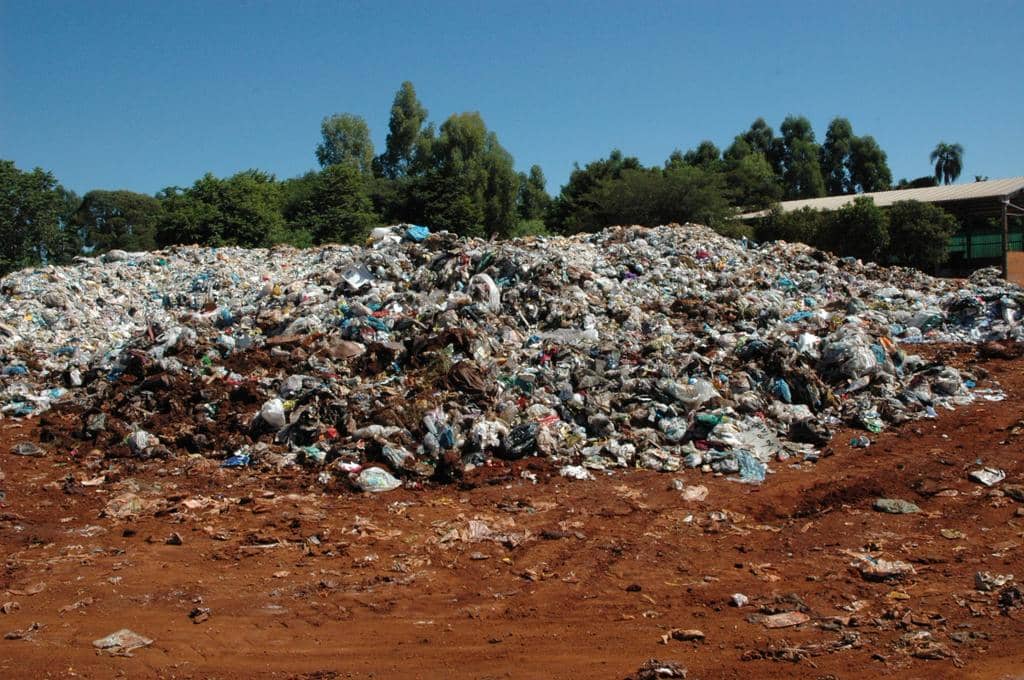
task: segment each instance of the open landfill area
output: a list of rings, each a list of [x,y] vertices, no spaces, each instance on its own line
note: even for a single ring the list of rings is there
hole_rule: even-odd
[[[649,227],[622,226],[574,236],[483,240],[407,225],[375,229],[364,246],[257,249],[182,246],[138,254],[120,251],[12,272],[0,281],[0,541],[5,559],[0,588],[0,677],[326,678],[1024,678],[1024,289],[987,268],[958,280],[841,257],[802,244],[727,238],[699,224]]]

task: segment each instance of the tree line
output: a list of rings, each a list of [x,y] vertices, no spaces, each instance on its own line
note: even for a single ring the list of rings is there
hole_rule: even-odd
[[[435,126],[409,81],[397,90],[390,111],[385,147],[378,155],[365,119],[345,112],[324,118],[314,155],[320,168],[284,181],[256,168],[221,178],[208,173],[187,187],[168,187],[152,196],[125,190],[93,190],[80,197],[62,187],[52,174],[41,169],[21,171],[10,161],[0,161],[0,272],[43,262],[63,262],[83,252],[96,253],[112,249],[147,250],[178,244],[263,247],[286,243],[301,247],[330,242],[360,242],[374,226],[408,222],[465,235],[497,238],[590,231],[621,223],[653,225],[675,222],[701,222],[728,234],[748,233],[734,219],[738,212],[768,208],[782,200],[885,190],[894,185],[885,153],[871,135],[857,136],[847,118],[834,118],[819,144],[809,121],[803,116],[786,116],[777,133],[760,117],[722,150],[707,139],[689,151],[674,150],[661,166],[649,167],[617,150],[574,170],[556,197],[549,196],[543,171],[535,164],[526,172],[516,172],[512,156],[477,112],[454,114]],[[935,175],[897,183],[899,187],[953,182],[961,172],[963,148],[942,142],[932,154]],[[764,233],[804,234],[808,229],[789,227],[778,213],[758,228]],[[834,245],[839,242],[816,235],[810,242]]]
[[[948,240],[960,227],[954,216],[933,204],[914,201],[897,202],[885,209],[876,206],[870,197],[856,197],[853,202],[833,211],[820,211],[806,208],[786,213],[776,207],[754,225],[757,240],[782,240],[804,243],[842,255],[885,264],[900,264],[932,272],[948,258]]]

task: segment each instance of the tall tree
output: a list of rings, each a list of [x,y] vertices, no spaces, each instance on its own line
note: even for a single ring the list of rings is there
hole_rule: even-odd
[[[686,165],[666,170],[653,169],[626,169],[616,177],[604,179],[588,193],[578,216],[586,231],[594,231],[608,226],[620,224],[639,224],[649,226],[678,222],[694,221],[713,226],[721,224],[730,213],[722,173],[704,170],[696,166]]]
[[[774,131],[763,118],[759,117],[752,123],[747,131],[741,134],[739,138],[749,146],[752,152],[759,152],[768,155],[772,147],[773,140],[775,139]]]
[[[0,274],[42,262],[61,262],[76,254],[80,248],[74,229],[69,227],[70,216],[77,207],[78,199],[58,183],[53,174],[38,168],[31,171],[20,171],[12,161],[0,160]]]
[[[763,153],[758,152],[745,155],[737,160],[726,161],[725,179],[730,200],[735,205],[752,210],[765,208],[781,200],[783,192],[780,184]]]
[[[625,157],[619,149],[613,149],[608,158],[593,161],[582,168],[575,164],[567,184],[562,187],[559,195],[554,199],[551,212],[551,228],[561,233],[574,233],[588,228],[586,215],[592,206],[588,202],[592,200],[591,193],[605,179],[618,179],[625,170],[638,170],[643,167],[637,157]]]
[[[683,158],[684,163],[688,165],[712,171],[720,169],[721,152],[717,146],[712,142],[708,140],[702,140],[697,148],[687,151]]]
[[[950,144],[943,141],[937,145],[930,155],[930,161],[936,164],[934,175],[936,181],[949,184],[955,181],[961,174],[964,151],[963,147],[957,143]]]
[[[378,165],[383,176],[393,179],[403,176],[408,173],[417,141],[421,133],[421,129],[428,113],[418,100],[413,84],[406,80],[396,93],[391,110],[385,151],[378,159]]]
[[[297,218],[300,213],[311,201],[314,191],[320,181],[322,171],[311,170],[302,175],[287,179],[279,182],[281,212],[284,222],[284,226],[272,232],[270,240],[270,245],[287,244],[302,248],[314,246],[314,238],[312,233],[306,228],[307,224]]]
[[[812,127],[807,117],[790,115],[784,119],[780,128],[781,136],[773,138],[766,155],[778,174],[784,178],[786,167],[794,145],[800,141],[805,141],[811,144],[816,144]]]
[[[225,179],[220,179],[208,173],[187,189],[169,188],[158,195],[164,207],[157,228],[157,241],[161,245],[192,243],[214,246],[235,245],[249,247],[266,246],[278,239],[274,237],[284,229],[284,222],[281,212],[281,186],[270,174],[257,170],[247,170]]]
[[[483,165],[486,181],[484,204],[485,210],[484,225],[487,235],[506,237],[510,234],[517,221],[516,204],[520,179],[514,168],[514,157],[500,145],[496,133],[490,132],[486,136],[485,152],[483,158]]]
[[[364,238],[371,228],[379,224],[379,217],[374,213],[373,205],[368,193],[368,182],[373,180],[347,164],[337,164],[328,167],[308,179],[308,184],[302,191],[296,191],[292,201],[285,209],[285,216],[293,232],[307,232],[315,243],[352,243]]]
[[[853,129],[848,119],[837,117],[830,122],[826,135],[825,141],[821,149],[821,168],[827,195],[838,195],[852,193],[848,167],[848,163],[853,137]]]
[[[775,137],[774,132],[764,119],[759,117],[753,122],[748,130],[734,137],[732,144],[723,151],[723,157],[725,161],[734,163],[751,154],[761,153],[770,163],[781,181],[781,168],[774,162],[772,156]]]
[[[351,165],[361,172],[368,174],[372,171],[374,149],[367,123],[362,117],[346,113],[324,117],[321,126],[322,142],[316,147],[316,156],[321,166],[326,167],[342,163]]]
[[[795,139],[786,146],[783,179],[786,198],[790,199],[813,198],[825,195],[825,187],[821,172],[819,161],[819,146],[812,141],[804,139]]]
[[[93,190],[86,194],[72,219],[72,225],[81,230],[86,245],[96,252],[118,249],[132,251],[153,250],[156,246],[156,230],[162,208],[159,200],[151,196],[124,190],[109,191]]]
[[[550,206],[551,199],[546,189],[546,180],[540,165],[532,165],[528,174],[520,172],[519,181],[518,210],[520,218],[527,220],[544,219]]]
[[[663,167],[667,170],[682,167],[687,165],[683,152],[676,148],[670,154]]]
[[[737,135],[729,146],[724,150],[723,155],[724,160],[728,162],[736,162],[755,152],[751,146],[741,135]],[[682,163],[682,154],[677,149],[672,155],[678,155],[679,162]],[[673,159],[670,155],[670,161]],[[665,167],[668,167],[668,162]]]
[[[892,185],[892,175],[887,162],[887,156],[871,135],[859,137],[852,137],[850,141],[850,150],[847,163],[850,190],[858,192],[872,192],[889,190]]]
[[[781,169],[785,198],[795,199],[820,197],[826,193],[820,165],[820,148],[815,139],[812,127],[808,119],[802,116],[789,115],[781,125],[782,138],[774,138],[768,158],[777,171]]]
[[[421,176],[433,168],[434,158],[433,152],[435,143],[437,139],[437,133],[434,123],[427,123],[421,130],[417,136],[413,149],[408,174],[414,176]]]
[[[815,142],[815,137],[812,125],[806,117],[802,116],[789,115],[783,121],[780,127],[783,142],[787,147],[791,146],[797,140],[802,140],[810,142]]]
[[[424,220],[428,225],[468,235],[507,235],[515,224],[515,212],[519,178],[514,169],[512,156],[501,146],[495,133],[488,130],[478,111],[451,115],[441,126],[437,138],[421,135],[422,143],[430,147],[418,150],[417,158],[429,153],[430,167],[413,187]]]

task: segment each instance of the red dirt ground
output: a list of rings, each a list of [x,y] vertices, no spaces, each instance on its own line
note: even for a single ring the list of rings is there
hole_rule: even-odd
[[[0,639],[0,677],[342,678],[626,678],[650,658],[678,662],[694,678],[1024,678],[1024,606],[1011,588],[976,591],[975,572],[1024,575],[1024,506],[999,490],[1024,481],[1024,360],[992,360],[983,365],[1009,395],[1002,403],[982,402],[885,432],[868,449],[849,448],[850,431],[837,434],[832,454],[816,464],[775,465],[767,483],[757,488],[690,471],[674,475],[637,471],[581,482],[560,479],[539,460],[479,471],[468,484],[367,496],[320,487],[312,474],[292,469],[271,480],[188,457],[133,468],[131,461],[75,461],[66,450],[31,459],[7,454],[10,444],[35,438],[32,422],[1,424],[0,541],[5,559],[0,590],[0,635],[42,625],[23,639]],[[866,581],[852,564],[859,553],[911,562],[917,574],[889,582]],[[124,627],[155,640],[127,656],[100,655],[91,642]],[[967,479],[977,460],[1008,471],[1006,481],[990,490]],[[102,516],[111,499],[131,492],[144,502],[134,519]],[[888,515],[871,510],[877,496],[907,499],[921,506],[920,514]],[[798,610],[810,618],[796,627],[768,629],[756,616]],[[686,502],[670,483],[678,478],[709,488],[705,502]],[[662,640],[673,629],[700,629],[704,641]],[[209,619],[195,624],[188,614],[196,608],[209,608]],[[729,606],[737,591],[750,597],[746,607]],[[973,361],[967,349],[954,360]]]

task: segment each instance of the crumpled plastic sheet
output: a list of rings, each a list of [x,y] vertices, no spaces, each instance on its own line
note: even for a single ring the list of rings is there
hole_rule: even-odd
[[[936,279],[911,269],[881,267],[783,242],[756,244],[726,238],[698,225],[610,228],[594,234],[497,242],[457,237],[410,224],[374,230],[365,246],[324,246],[307,250],[180,247],[149,253],[114,251],[64,267],[46,266],[14,272],[0,281],[0,412],[18,418],[69,405],[82,411],[81,431],[142,458],[179,452],[181,431],[208,421],[223,425],[224,404],[208,401],[183,414],[172,429],[151,421],[163,381],[186,377],[193,397],[217,386],[252,390],[253,406],[229,439],[204,441],[200,452],[229,466],[324,465],[338,476],[381,476],[363,463],[384,464],[399,478],[443,473],[448,468],[532,455],[593,469],[638,466],[670,471],[687,465],[729,472],[746,481],[763,481],[769,463],[798,453],[813,461],[813,445],[788,439],[790,431],[821,433],[844,422],[874,430],[971,401],[1002,398],[997,385],[980,385],[970,373],[929,364],[909,351],[919,342],[1024,341],[1024,291],[984,269],[965,282]],[[111,411],[104,383],[129,394],[124,412]],[[386,401],[393,412],[383,420],[378,406]],[[397,395],[410,395],[414,402],[396,406]]]

